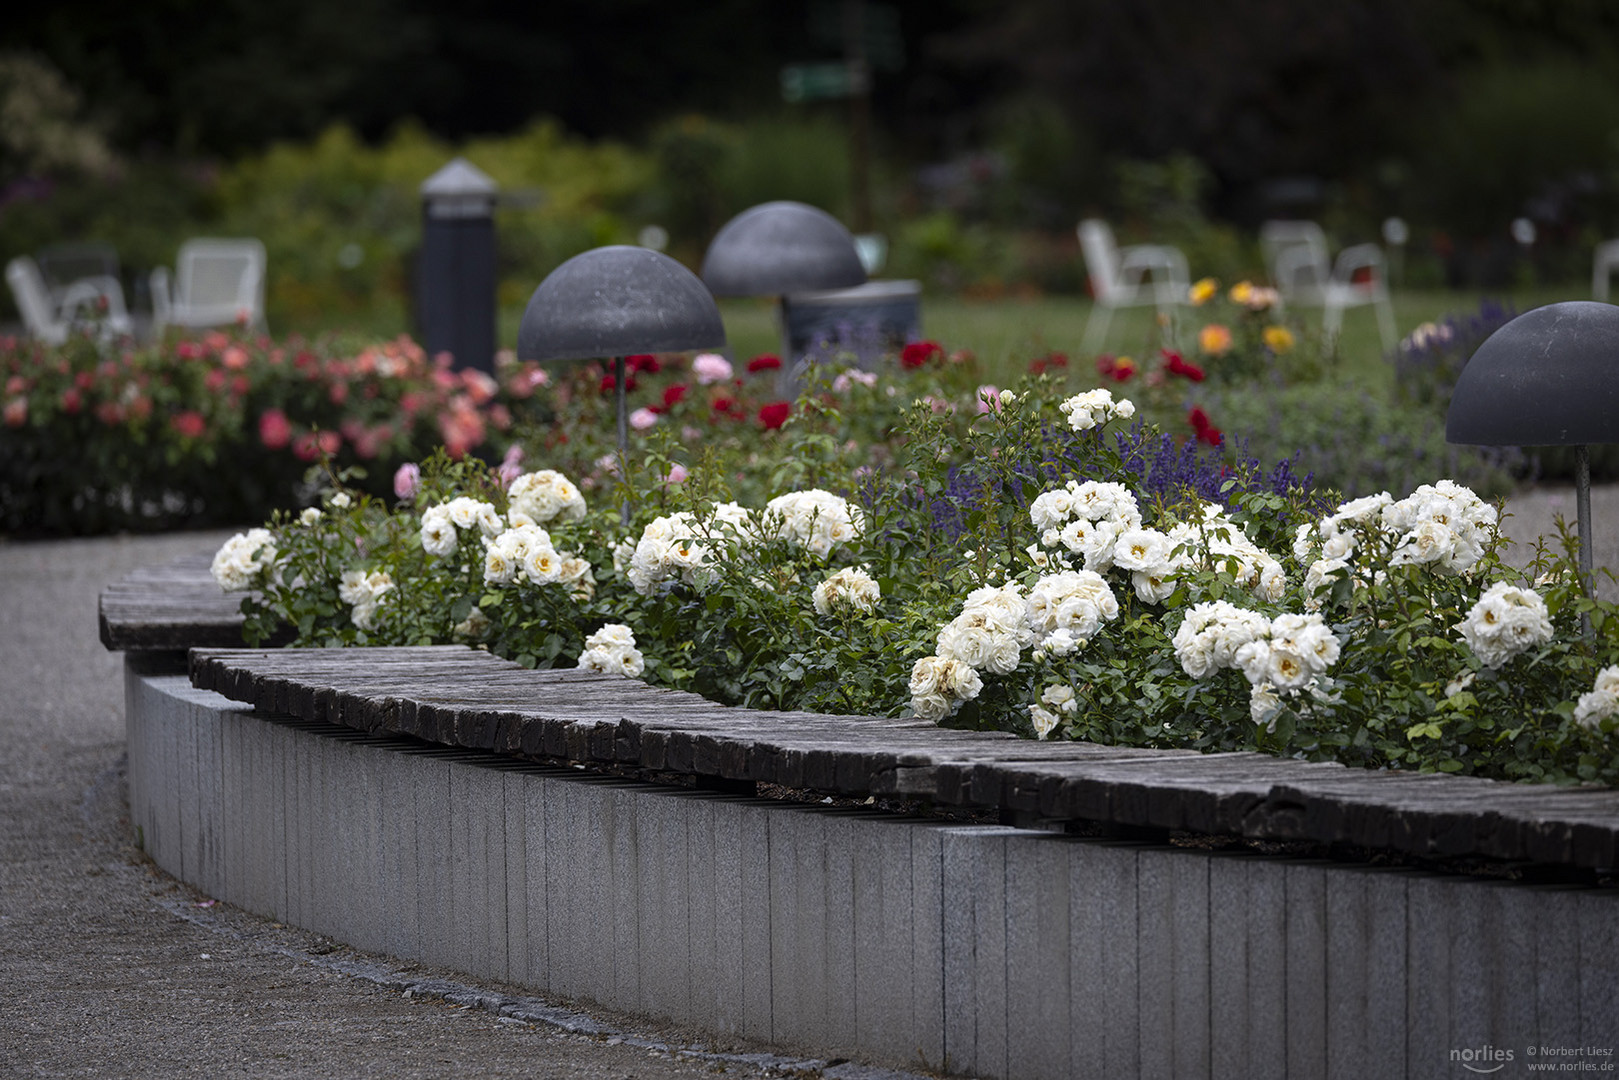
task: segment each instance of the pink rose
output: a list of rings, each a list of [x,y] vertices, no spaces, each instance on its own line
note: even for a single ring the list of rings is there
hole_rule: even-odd
[[[709,385],[730,379],[733,375],[732,366],[724,357],[713,353],[703,353],[694,358],[692,368],[698,382],[703,385]]]
[[[396,471],[393,480],[393,489],[397,498],[403,501],[412,500],[420,487],[420,467],[413,463],[404,463]]]

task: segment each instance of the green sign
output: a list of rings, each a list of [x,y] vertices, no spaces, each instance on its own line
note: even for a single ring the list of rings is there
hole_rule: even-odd
[[[781,87],[784,100],[793,103],[844,98],[865,93],[869,87],[869,73],[865,66],[840,62],[825,62],[785,65],[781,71]]]

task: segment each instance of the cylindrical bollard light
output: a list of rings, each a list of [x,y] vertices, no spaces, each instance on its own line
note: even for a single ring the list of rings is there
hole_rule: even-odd
[[[452,354],[457,365],[493,372],[496,347],[496,255],[493,213],[499,188],[491,178],[459,156],[424,181],[420,188],[423,205],[423,238],[417,276],[417,308],[419,328],[425,349],[432,356],[444,351]]]

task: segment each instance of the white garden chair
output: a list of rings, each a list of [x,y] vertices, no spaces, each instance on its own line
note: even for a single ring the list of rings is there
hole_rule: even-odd
[[[35,260],[27,256],[20,256],[7,263],[6,278],[30,336],[51,345],[63,344],[75,328],[95,329],[103,339],[133,333],[133,324],[127,312],[121,286],[115,277],[103,275],[82,278],[66,286],[54,296]]]
[[[1267,221],[1260,227],[1261,247],[1273,281],[1285,303],[1323,307],[1324,331],[1328,338],[1338,335],[1344,308],[1369,304],[1374,306],[1385,350],[1392,350],[1398,341],[1387,286],[1387,274],[1383,253],[1376,244],[1363,244],[1345,248],[1334,261],[1330,259],[1325,235],[1318,224],[1308,221]]]
[[[1088,320],[1082,347],[1087,354],[1097,353],[1104,344],[1113,309],[1119,307],[1155,305],[1161,314],[1169,314],[1174,307],[1188,302],[1189,274],[1185,256],[1172,246],[1140,245],[1118,249],[1110,226],[1097,218],[1079,222],[1077,230],[1094,297],[1094,304]]]
[[[1593,259],[1593,299],[1602,302],[1608,302],[1611,276],[1614,270],[1619,267],[1619,240],[1610,240],[1597,245]]]
[[[154,329],[159,335],[167,325],[197,328],[241,324],[262,329],[264,325],[264,292],[266,257],[264,245],[256,239],[195,239],[185,242],[178,253],[176,285],[172,290],[167,267],[156,268],[151,276]]]

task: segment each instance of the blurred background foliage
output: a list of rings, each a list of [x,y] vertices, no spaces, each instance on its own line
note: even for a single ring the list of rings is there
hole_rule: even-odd
[[[451,8],[421,0],[292,1],[270,7],[245,0],[66,0],[13,14],[0,31],[0,250],[8,256],[67,241],[100,240],[117,246],[137,306],[147,268],[168,263],[188,235],[256,235],[270,249],[270,323],[285,330],[365,317],[409,325],[410,279],[420,232],[419,182],[459,152],[517,196],[498,211],[503,305],[516,304],[565,257],[600,243],[634,242],[650,224],[667,230],[669,252],[694,266],[717,227],[738,211],[766,199],[798,198],[852,221],[850,112],[847,102],[783,103],[782,65],[841,57],[840,1],[561,0],[544,5],[468,0]],[[1286,0],[1141,0],[1128,4],[1075,4],[1062,0],[865,0],[872,63],[872,217],[891,243],[885,276],[921,278],[929,290],[974,296],[1083,295],[1086,285],[1073,226],[1084,215],[1108,217],[1122,241],[1177,244],[1200,276],[1260,276],[1254,228],[1267,217],[1313,217],[1338,245],[1379,239],[1383,219],[1398,214],[1411,224],[1402,283],[1427,288],[1529,287],[1583,279],[1594,243],[1619,231],[1619,7],[1599,0],[1357,0],[1325,7]],[[1516,244],[1507,228],[1519,216],[1536,223],[1536,244]]]

